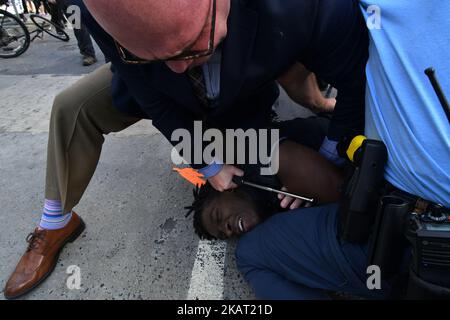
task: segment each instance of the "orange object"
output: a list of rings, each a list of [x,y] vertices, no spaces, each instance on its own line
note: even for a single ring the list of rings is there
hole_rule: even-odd
[[[178,168],[174,167],[173,170],[179,173],[181,177],[182,177],[189,182],[196,186],[202,186],[207,183],[206,182],[203,177],[205,177],[196,170],[191,168]]]

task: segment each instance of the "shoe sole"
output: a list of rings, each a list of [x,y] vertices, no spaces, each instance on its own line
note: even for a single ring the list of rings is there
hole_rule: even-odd
[[[47,279],[54,270],[58,262],[60,254],[63,249],[67,243],[73,243],[82,233],[85,230],[86,226],[83,220],[80,217],[80,223],[78,227],[77,227],[72,235],[65,240],[61,247],[58,251],[55,256],[55,261],[53,265],[51,266],[49,271],[35,284],[31,287],[25,291],[17,295],[13,296],[8,296],[4,295],[4,296],[7,300],[11,300],[16,299],[20,297],[22,297],[30,292],[40,285],[45,280]]]

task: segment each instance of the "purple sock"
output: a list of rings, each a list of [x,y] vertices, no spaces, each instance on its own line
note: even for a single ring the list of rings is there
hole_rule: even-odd
[[[57,200],[51,200],[45,199],[44,207],[39,227],[43,229],[51,230],[55,230],[63,228],[67,225],[70,220],[72,216],[71,212],[63,214],[62,211],[62,205],[61,201]]]

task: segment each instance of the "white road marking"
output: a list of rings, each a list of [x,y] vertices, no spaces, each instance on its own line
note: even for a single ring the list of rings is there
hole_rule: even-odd
[[[190,285],[187,297],[188,300],[207,300],[222,300],[224,291],[224,272],[225,256],[227,245],[226,241],[210,241],[200,240],[199,243],[196,258],[192,272]]]

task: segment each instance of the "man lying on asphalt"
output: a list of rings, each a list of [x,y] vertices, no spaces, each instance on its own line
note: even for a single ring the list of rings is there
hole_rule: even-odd
[[[313,203],[287,195],[279,194],[245,185],[223,192],[216,191],[208,182],[194,181],[188,180],[196,186],[193,204],[187,207],[187,217],[193,212],[193,222],[194,230],[200,238],[209,240],[216,239],[222,240],[243,235],[274,214],[299,208],[336,202],[340,199],[344,178],[344,169],[337,166],[328,161],[317,152],[328,129],[329,119],[321,117],[310,117],[305,119],[299,118],[286,121],[277,122],[273,125],[280,129],[279,169],[276,175],[261,175],[259,165],[244,165],[239,167],[245,172],[243,180],[278,190],[286,191],[312,199]],[[311,175],[312,170],[315,174]]]
[[[78,0],[73,3],[81,7],[83,20],[103,52],[112,63],[98,69],[58,95],[54,102],[50,123],[44,209],[39,227],[27,238],[29,246],[7,283],[4,293],[6,298],[16,298],[30,291],[50,274],[57,261],[59,253],[67,242],[75,240],[84,228],[84,223],[72,209],[78,204],[96,168],[106,134],[122,130],[144,118],[153,119],[153,124],[168,140],[176,129],[184,129],[193,134],[195,120],[202,120],[204,128],[233,129],[265,128],[269,124],[272,105],[280,94],[275,80],[297,62],[337,89],[339,93],[333,118],[321,151],[331,159],[336,157],[335,143],[345,134],[362,132],[364,121],[365,64],[367,60],[368,38],[365,22],[355,0],[248,0],[174,0],[160,1]],[[221,191],[237,187],[231,180],[234,175],[242,176],[243,172],[231,164],[221,164],[222,159],[209,163],[202,161],[190,164],[201,171],[216,190]]]

